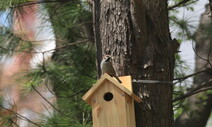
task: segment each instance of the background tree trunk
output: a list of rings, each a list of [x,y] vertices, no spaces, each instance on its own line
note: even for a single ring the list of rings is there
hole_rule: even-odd
[[[93,8],[94,12],[94,27],[95,39],[97,50],[97,60],[98,70],[100,70],[100,64],[102,55],[109,54],[113,56],[113,62],[117,75],[131,75],[133,79],[146,79],[151,80],[172,81],[173,77],[174,61],[174,54],[177,48],[175,41],[171,41],[168,23],[167,0],[157,1],[159,0],[131,0],[119,1],[105,0],[100,2],[100,0],[95,0]],[[136,112],[136,121],[137,127],[171,127],[173,124],[172,97],[172,93],[173,89],[172,84],[149,84],[133,83],[134,87],[134,92],[144,100],[142,104],[136,104],[135,108]],[[98,71],[100,76],[100,71]]]
[[[202,127],[206,126],[208,120],[211,113],[212,107],[212,94],[208,92],[203,92],[203,93],[192,96],[188,99],[189,107],[191,108],[188,113],[186,110],[185,112],[176,119],[175,124],[176,127]],[[202,70],[211,68],[211,66],[209,62],[211,63],[212,57],[211,49],[212,47],[211,37],[211,33],[208,33],[208,30],[212,28],[211,25],[211,18],[210,7],[208,4],[206,7],[206,13],[202,14],[199,27],[196,32],[195,37],[196,44],[195,51],[197,55],[196,56],[196,64],[195,71],[197,72]],[[192,87],[195,87],[206,81],[210,80],[212,76],[211,69],[208,72],[199,74],[194,77],[194,83]]]

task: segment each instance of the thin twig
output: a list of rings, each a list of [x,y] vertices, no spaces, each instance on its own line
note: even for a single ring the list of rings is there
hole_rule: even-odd
[[[210,63],[210,59],[212,47],[212,40],[210,40],[209,52],[208,53],[207,59],[209,63],[209,64],[211,67],[212,69],[212,63]]]
[[[212,89],[212,86],[210,86],[212,82],[212,79],[210,79],[206,82],[204,82],[200,85],[194,88],[188,92],[180,96],[175,98],[174,100],[173,98],[173,102],[180,101],[178,100],[184,99],[188,97],[203,91],[208,90],[209,89],[207,88]],[[206,89],[201,89],[204,88]]]
[[[191,94],[192,95],[202,92],[212,89],[212,86],[208,86],[210,87],[206,87],[196,91]]]
[[[70,43],[64,46],[57,47],[57,48],[44,51],[41,53],[44,53],[57,50],[68,47],[69,46],[78,45],[76,44],[86,43],[90,41],[92,41],[92,39],[88,39],[86,40],[79,41],[72,43]]]
[[[12,124],[18,127],[20,127],[16,122],[9,118],[9,122],[10,120]]]
[[[43,99],[57,111],[63,115],[67,116],[68,118],[69,116],[62,112],[58,109],[44,97],[34,86],[33,84],[32,87]]]
[[[23,120],[25,120],[39,127],[42,127],[36,123],[32,121],[26,117],[14,111],[4,107],[5,106],[0,105],[0,107],[2,107],[4,109],[13,113],[18,117]]]
[[[1,46],[0,47],[1,48],[5,50],[7,50],[15,52],[19,52],[32,53],[43,53],[41,54],[45,53],[57,50],[71,46],[80,44],[90,42],[88,41],[92,41],[92,39],[89,39],[85,40],[79,41],[71,43],[70,43],[66,45],[62,46],[52,49],[41,52],[31,51],[27,51],[15,50],[11,50]]]
[[[173,84],[175,84],[184,80],[193,76],[197,75],[201,73],[207,72],[209,70],[208,69],[202,70],[197,72],[183,77],[173,79],[176,80],[180,80],[177,82]]]
[[[197,88],[192,88],[194,89],[190,90],[190,92],[194,92],[200,89],[209,85],[212,85],[211,82],[212,84],[212,79],[207,80],[209,81],[204,82],[196,87]]]
[[[45,53],[42,53],[43,61],[43,63],[42,68],[44,72],[46,72],[45,63],[45,55],[44,57]]]
[[[43,1],[29,2],[24,2],[20,4],[10,7],[12,8],[16,8],[21,7],[28,6],[36,4],[50,3],[59,3],[57,2],[61,3],[64,2],[68,2],[72,0],[55,0],[51,1],[49,0],[45,0]]]
[[[192,0],[184,0],[170,7],[168,7],[168,10],[172,10],[173,9],[181,6],[184,5],[190,1]],[[192,3],[196,2],[195,0],[194,2],[190,2]]]
[[[193,42],[192,43],[192,48],[195,53],[198,57],[206,62],[208,63],[206,64],[209,64],[212,68],[212,63],[210,63],[209,59],[206,59],[199,55],[194,47]]]
[[[211,90],[212,88],[212,87],[206,87],[208,88],[201,89],[192,93],[188,93],[174,99],[172,102],[175,102],[186,98],[199,93],[202,92],[209,90]]]
[[[88,90],[89,89],[83,89],[76,92],[71,95],[65,96],[56,95],[48,86],[49,85],[45,84],[46,87],[51,94],[56,96],[58,98],[71,98],[75,96]]]

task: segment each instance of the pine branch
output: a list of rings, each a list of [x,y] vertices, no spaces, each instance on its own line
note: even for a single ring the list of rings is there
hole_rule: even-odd
[[[172,102],[174,102],[179,101],[191,96],[199,93],[202,92],[209,90],[211,90],[212,88],[212,87],[207,87],[203,89],[201,89],[192,93],[190,93],[190,92],[183,95],[174,99]]]
[[[76,44],[86,43],[90,41],[92,41],[92,39],[88,39],[80,41],[79,41],[67,44],[68,45],[61,46],[54,49],[47,50],[42,52],[37,52],[40,53],[44,53],[57,50],[69,47],[69,46],[78,45]]]
[[[0,49],[11,51],[15,52],[19,52],[32,53],[43,53],[41,54],[45,53],[57,50],[69,47],[70,46],[76,45],[89,42],[90,41],[92,41],[92,39],[89,39],[85,40],[79,41],[71,43],[70,43],[66,45],[62,46],[52,49],[41,52],[32,51],[28,51],[14,50],[8,49],[4,47],[0,46]]]
[[[180,7],[183,5],[185,6],[188,5],[188,1],[189,2],[192,0],[182,0],[182,1],[172,6],[168,7],[168,10],[171,10],[175,8]],[[194,2],[189,3],[190,4],[195,3],[197,1],[193,1]]]
[[[201,92],[206,91],[212,89],[212,85],[211,82],[212,84],[212,79],[207,80],[209,81],[204,82],[200,85],[195,88],[194,88],[188,92],[178,97],[176,97],[175,100],[174,98],[172,102],[175,102],[186,98]]]
[[[85,92],[86,91],[88,91],[88,89],[82,89],[72,94],[67,96],[63,96],[57,95],[49,88],[47,84],[45,84],[46,87],[50,93],[58,98],[72,98],[77,95]]]
[[[57,2],[61,3],[64,2],[68,2],[72,0],[43,0],[43,1],[29,2],[23,2],[23,3],[12,6],[9,8],[16,8],[21,7],[28,6],[36,4],[50,3],[59,3]]]
[[[20,127],[16,122],[11,119],[8,120],[12,122],[11,123],[18,127]]]
[[[182,77],[173,79],[176,80],[180,80],[174,83],[174,84],[178,83],[184,80],[186,80],[186,79],[199,74],[207,72],[209,69],[204,69],[206,70],[199,71],[195,73]]]
[[[36,123],[32,121],[26,117],[14,111],[4,107],[5,106],[0,105],[0,107],[8,111],[13,113],[19,118],[23,120],[25,120],[39,127],[42,127]]]
[[[33,90],[35,90],[47,103],[53,107],[56,111],[65,116],[70,117],[58,109],[50,102],[37,90],[34,86],[33,84],[32,86]]]

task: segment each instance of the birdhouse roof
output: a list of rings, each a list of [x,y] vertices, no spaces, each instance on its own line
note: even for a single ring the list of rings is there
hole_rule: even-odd
[[[98,90],[98,87],[99,89],[101,85],[103,85],[105,80],[108,80],[109,81],[114,85],[123,91],[130,96],[136,101],[140,103],[141,101],[142,100],[131,91],[117,81],[113,78],[107,74],[106,73],[95,83],[97,84],[94,84],[92,88],[81,98],[88,103],[89,103],[89,100],[92,95]]]

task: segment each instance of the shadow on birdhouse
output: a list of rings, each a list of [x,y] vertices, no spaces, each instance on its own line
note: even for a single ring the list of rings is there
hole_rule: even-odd
[[[121,84],[116,80],[107,74],[104,74],[88,92],[84,95],[82,99],[88,103],[92,108],[93,126],[94,127],[135,127],[135,117],[134,104],[134,100],[140,103],[141,99],[135,95],[132,91],[132,85],[131,81],[132,81],[130,76],[119,77],[123,83]]]

